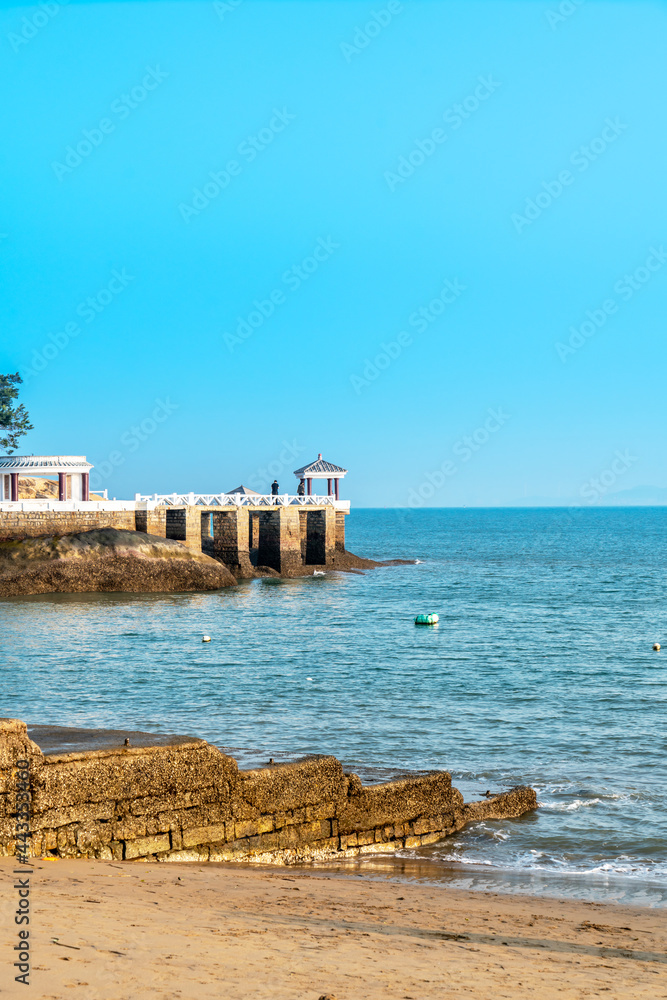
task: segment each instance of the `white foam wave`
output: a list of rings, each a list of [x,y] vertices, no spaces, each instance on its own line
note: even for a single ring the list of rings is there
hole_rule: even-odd
[[[538,805],[546,811],[557,812],[572,812],[601,803],[603,800],[600,798],[595,798],[591,799],[577,799],[569,803],[559,803],[539,802]]]

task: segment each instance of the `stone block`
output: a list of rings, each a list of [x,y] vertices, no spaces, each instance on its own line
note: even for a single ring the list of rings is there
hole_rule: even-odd
[[[203,848],[195,849],[170,851],[160,856],[158,860],[169,862],[201,862],[215,859],[210,858],[210,852],[208,848]]]
[[[234,825],[234,839],[240,839],[250,837],[258,833],[258,822],[254,820],[245,820],[247,821],[237,822]]]
[[[421,845],[421,838],[418,836],[407,836],[405,839],[404,845],[406,849],[412,849],[417,847]]]
[[[426,845],[435,843],[442,839],[442,834],[439,832],[430,832],[432,833],[425,834],[421,836],[421,844]]]
[[[145,837],[134,840],[126,841],[125,846],[125,859],[130,860],[170,850],[170,839],[168,834],[151,837]]]
[[[145,837],[147,833],[147,826],[145,817],[128,817],[119,821],[110,822],[110,840],[126,840]]]
[[[199,845],[226,841],[226,827],[224,823],[193,828],[184,829],[182,835],[182,844],[183,848],[193,847]]]
[[[413,831],[415,835],[421,835],[426,833],[430,833],[443,828],[443,816],[437,817],[425,817],[415,820],[412,825]]]
[[[274,828],[274,823],[273,816],[269,815],[263,816],[257,821],[257,830],[258,834],[263,834],[272,832]]]

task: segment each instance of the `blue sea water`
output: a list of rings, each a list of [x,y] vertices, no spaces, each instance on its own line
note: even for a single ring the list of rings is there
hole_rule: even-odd
[[[467,799],[524,782],[536,787],[541,809],[519,820],[480,823],[437,845],[394,858],[356,861],[356,870],[448,881],[475,887],[548,893],[667,906],[665,751],[667,688],[667,508],[355,510],[348,519],[348,549],[372,558],[419,560],[358,575],[335,573],[292,580],[261,579],[213,594],[143,595],[46,595],[0,601],[2,714],[44,724],[196,734],[233,753],[244,766],[311,753],[332,753],[368,781],[433,769],[447,769]],[[438,627],[415,627],[414,615],[433,610],[441,616]],[[653,641],[664,642],[665,652],[652,652]]]

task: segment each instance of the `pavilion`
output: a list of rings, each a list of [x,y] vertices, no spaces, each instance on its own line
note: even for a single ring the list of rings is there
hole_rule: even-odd
[[[316,461],[294,471],[294,475],[299,479],[301,483],[305,483],[305,491],[308,496],[312,496],[312,479],[327,479],[327,495],[339,500],[339,480],[345,477],[348,470],[324,460],[320,452]]]
[[[58,497],[59,501],[70,500],[89,501],[89,475],[92,464],[87,462],[85,456],[19,456],[0,456],[0,501],[19,501],[19,477],[34,478],[58,478]]]

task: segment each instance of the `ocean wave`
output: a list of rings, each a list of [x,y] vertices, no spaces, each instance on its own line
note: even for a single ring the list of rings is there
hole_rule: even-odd
[[[576,799],[572,802],[568,803],[559,803],[538,801],[538,806],[546,811],[557,812],[571,812],[601,803],[604,799],[597,797],[592,799]]]
[[[459,842],[452,845],[452,850],[437,854],[437,860],[444,864],[462,865],[468,868],[484,868],[513,873],[537,873],[579,876],[594,876],[619,877],[667,884],[667,861],[650,862],[625,856],[617,858],[594,861],[590,859],[575,860],[570,858],[553,856],[544,851],[535,849],[505,857],[491,857],[486,852],[476,855],[468,850],[469,846]],[[419,854],[418,850],[409,853],[413,857]],[[456,848],[468,848],[467,853]]]

